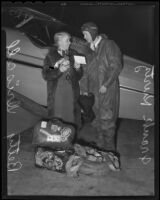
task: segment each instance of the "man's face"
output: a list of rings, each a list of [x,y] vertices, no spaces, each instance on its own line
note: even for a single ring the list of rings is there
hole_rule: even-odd
[[[91,43],[93,41],[92,38],[91,34],[87,31],[83,31],[82,34],[83,32],[84,38],[88,43]]]
[[[59,39],[58,44],[59,48],[64,50],[68,50],[69,47],[71,43],[70,41],[70,37],[66,36],[62,37]]]

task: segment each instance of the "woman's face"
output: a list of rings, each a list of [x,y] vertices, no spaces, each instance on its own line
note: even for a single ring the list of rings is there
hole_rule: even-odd
[[[58,47],[63,50],[68,50],[69,47],[71,43],[70,41],[70,37],[66,36],[64,36],[60,38],[58,42]]]

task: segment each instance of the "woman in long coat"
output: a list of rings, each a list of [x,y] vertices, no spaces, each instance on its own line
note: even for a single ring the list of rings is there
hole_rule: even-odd
[[[81,123],[81,112],[78,103],[79,93],[80,95],[79,81],[84,73],[80,64],[74,62],[73,56],[77,54],[74,50],[69,49],[70,43],[70,35],[65,32],[60,32],[55,34],[54,39],[55,43],[55,47],[51,48],[44,61],[44,64],[42,72],[43,77],[47,82],[47,95],[48,93],[47,101],[48,115],[50,119],[55,118],[53,117],[59,118],[67,122],[74,123],[80,129]]]

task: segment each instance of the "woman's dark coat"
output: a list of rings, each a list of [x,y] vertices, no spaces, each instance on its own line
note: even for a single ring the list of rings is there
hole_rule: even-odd
[[[44,67],[43,65],[42,75],[45,81],[46,79],[47,83],[47,96],[48,94],[47,101],[47,105],[49,118],[57,117],[55,116],[54,115],[54,107],[55,93],[58,81],[58,79],[64,74],[58,68],[54,68],[55,63],[60,59],[63,58],[58,52],[56,48],[54,48],[54,47],[50,49],[44,61]],[[80,94],[79,81],[81,78],[83,74],[83,71],[81,66],[79,70],[77,70],[73,67],[74,63],[74,60],[73,55],[74,55],[78,54],[74,51],[70,49],[69,48],[68,54],[68,58],[69,56],[71,70],[70,71],[71,84],[72,86],[74,97],[74,111],[75,123],[79,128],[81,124],[81,115],[80,108],[78,104],[78,99]]]

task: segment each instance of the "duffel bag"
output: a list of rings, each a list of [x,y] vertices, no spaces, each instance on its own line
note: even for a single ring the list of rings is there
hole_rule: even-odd
[[[49,170],[56,171],[62,173],[67,173],[68,176],[77,177],[78,175],[79,169],[82,164],[83,160],[78,156],[74,154],[74,150],[67,150],[55,151],[49,148],[43,147],[37,147],[35,153],[35,166],[37,167],[44,168]]]
[[[33,138],[32,143],[34,146],[44,147],[48,147],[53,149],[54,150],[61,150],[72,149],[72,145],[75,135],[75,129],[72,125],[68,124],[65,123],[58,119],[53,119],[49,121],[42,121],[38,122],[34,128],[33,134]]]

